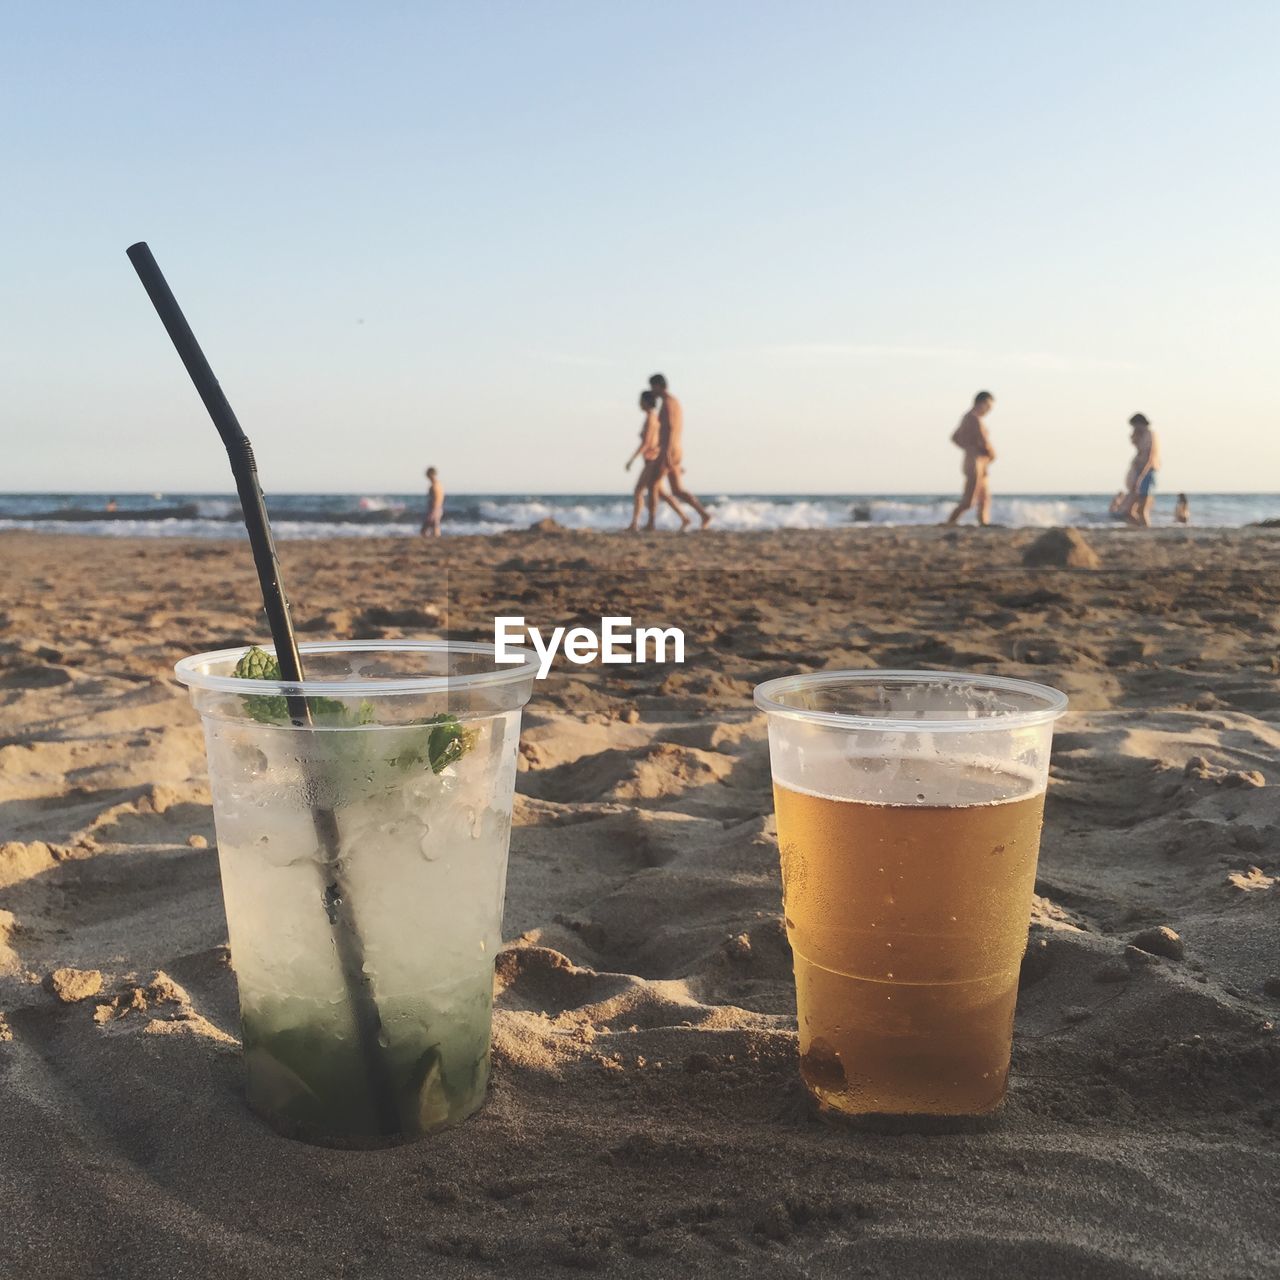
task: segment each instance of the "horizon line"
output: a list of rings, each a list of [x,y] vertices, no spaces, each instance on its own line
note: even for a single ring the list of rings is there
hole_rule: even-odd
[[[857,491],[845,490],[718,490],[711,488],[704,491],[716,497],[809,498],[952,497],[957,490],[882,489]],[[40,496],[84,496],[165,497],[202,496],[236,499],[236,490],[142,489],[0,489],[0,498]],[[629,495],[630,490],[486,490],[450,489],[445,501],[453,497],[612,498]],[[272,496],[326,497],[333,496],[371,497],[421,495],[419,489],[291,489],[273,488],[266,496],[269,501]],[[995,494],[993,498],[1048,498],[1065,496],[1106,497],[1116,490],[1057,489],[1053,490],[1008,490]],[[1239,496],[1280,497],[1280,490],[1230,489],[1197,490],[1168,488],[1160,490],[1159,497],[1182,491],[1189,495],[1230,497]]]

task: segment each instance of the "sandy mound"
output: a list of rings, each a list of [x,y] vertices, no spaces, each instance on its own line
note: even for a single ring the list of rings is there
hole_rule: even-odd
[[[1073,528],[1056,528],[1048,530],[1034,541],[1023,554],[1023,563],[1029,567],[1062,567],[1096,569],[1102,564],[1097,554],[1079,531]]]

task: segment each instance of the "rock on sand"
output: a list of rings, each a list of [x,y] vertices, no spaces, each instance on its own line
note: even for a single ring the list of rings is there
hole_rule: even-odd
[[[63,967],[54,970],[47,979],[47,987],[57,999],[64,1003],[74,1003],[96,995],[103,988],[103,974],[97,970],[81,970],[69,967]]]
[[[1129,945],[1145,953],[1175,960],[1183,960],[1185,953],[1184,944],[1180,936],[1172,929],[1165,925],[1162,925],[1143,930],[1133,936]]]

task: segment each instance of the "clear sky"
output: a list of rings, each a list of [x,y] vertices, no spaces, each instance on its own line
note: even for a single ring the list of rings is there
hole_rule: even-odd
[[[25,3],[3,0],[0,48],[0,262],[0,489],[229,490],[221,447],[123,253],[134,239],[149,240],[256,447],[267,490],[410,490],[434,461],[453,491],[599,492],[625,488],[643,378],[661,368],[685,402],[687,481],[695,491],[939,491],[957,486],[959,456],[946,440],[975,389],[992,388],[997,489],[1113,491],[1127,467],[1127,417],[1142,410],[1164,434],[1166,490],[1280,490],[1276,352],[1280,6],[1268,0],[1221,3],[828,3],[764,0],[519,2]]]

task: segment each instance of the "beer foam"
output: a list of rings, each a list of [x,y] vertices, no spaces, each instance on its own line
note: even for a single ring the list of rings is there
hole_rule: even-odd
[[[1046,791],[1046,771],[1026,762],[984,759],[980,757],[911,753],[885,754],[800,751],[774,754],[773,773],[775,782],[793,791],[822,799],[892,806],[969,807],[1010,803],[1034,797]]]

